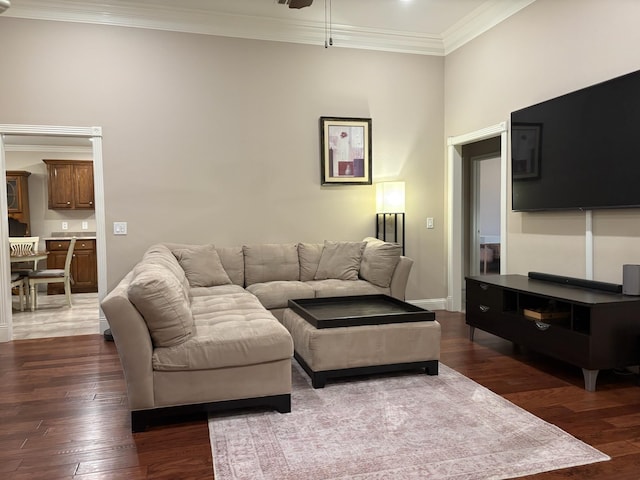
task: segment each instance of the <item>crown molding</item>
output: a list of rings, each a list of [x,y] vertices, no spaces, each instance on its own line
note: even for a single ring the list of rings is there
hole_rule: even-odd
[[[202,10],[181,8],[178,1],[175,6],[155,6],[151,8],[142,4],[92,4],[78,0],[22,0],[16,3],[3,15],[8,17],[97,24],[171,31],[323,46],[325,41],[325,22],[294,21],[271,17],[229,14]],[[443,56],[469,41],[536,0],[489,0],[484,4],[441,35],[433,35],[384,29],[363,28],[336,24],[332,25],[333,46],[424,55]]]
[[[457,49],[536,1],[534,0],[489,0],[449,28],[442,34],[443,40],[443,48],[445,56]]]

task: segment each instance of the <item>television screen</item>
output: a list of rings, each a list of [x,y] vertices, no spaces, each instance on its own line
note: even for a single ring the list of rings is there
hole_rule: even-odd
[[[587,210],[592,209],[640,207],[640,71],[638,71],[513,112],[511,117],[512,177],[512,207],[514,211],[569,209]]]

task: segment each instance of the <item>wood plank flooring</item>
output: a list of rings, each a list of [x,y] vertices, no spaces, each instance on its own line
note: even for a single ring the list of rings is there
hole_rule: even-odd
[[[114,343],[104,342],[100,334],[14,341],[0,345],[0,479],[81,479],[213,479],[212,463],[207,424],[204,418],[153,427],[147,432],[131,434],[123,376]],[[612,456],[612,461],[525,477],[538,480],[591,479],[636,480],[640,478],[640,387],[635,376],[603,372],[598,380],[597,393],[584,392],[581,370],[533,353],[520,351],[508,342],[476,329],[475,342],[469,342],[463,314],[440,312],[436,315],[443,328],[441,361],[531,412]]]

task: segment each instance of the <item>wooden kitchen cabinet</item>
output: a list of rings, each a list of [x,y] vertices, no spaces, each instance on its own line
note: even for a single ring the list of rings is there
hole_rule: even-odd
[[[46,159],[42,161],[47,165],[48,175],[48,209],[94,209],[94,196],[93,161],[51,160]]]
[[[71,289],[73,293],[78,293],[97,292],[98,288],[97,281],[97,266],[96,241],[92,239],[88,240],[78,239],[75,245],[73,257],[71,264],[71,274],[74,282]],[[46,248],[49,253],[47,260],[47,268],[54,269],[64,269],[65,260],[70,240],[46,240]],[[62,283],[48,284],[48,294],[60,294],[64,293],[64,286]]]
[[[30,235],[30,214],[29,205],[28,178],[32,173],[25,171],[6,171],[7,193],[8,216],[18,221],[27,225],[26,237]]]

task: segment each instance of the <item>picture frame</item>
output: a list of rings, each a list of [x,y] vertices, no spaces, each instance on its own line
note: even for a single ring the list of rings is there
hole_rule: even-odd
[[[371,133],[372,119],[367,118],[320,117],[321,172],[321,185],[372,185],[372,137]]]
[[[515,180],[526,180],[539,178],[540,174],[540,152],[541,132],[542,126],[539,124],[514,124],[512,127],[512,178]]]

